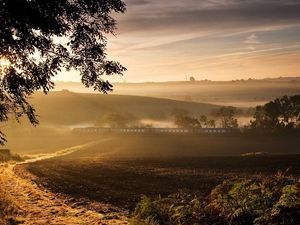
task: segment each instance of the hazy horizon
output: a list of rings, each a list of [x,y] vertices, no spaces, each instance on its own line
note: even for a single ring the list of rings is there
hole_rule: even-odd
[[[247,77],[238,79],[227,79],[221,80],[223,79],[218,80],[210,79],[198,79],[194,76],[187,76],[183,78],[185,79],[171,80],[161,80],[154,81],[156,80],[150,81],[152,80],[138,81],[140,80],[132,81],[124,79],[123,80],[119,79],[115,80],[110,83],[115,84],[125,84],[154,83],[166,83],[171,82],[169,83],[184,82],[190,82],[190,77],[194,77],[195,78],[195,82],[225,82],[244,81],[263,81],[289,79],[300,79],[300,75],[298,76],[281,76],[267,77],[269,76],[259,78]],[[74,80],[61,80],[55,79],[54,83],[77,83],[81,85],[82,85],[81,81],[79,79],[78,81]]]

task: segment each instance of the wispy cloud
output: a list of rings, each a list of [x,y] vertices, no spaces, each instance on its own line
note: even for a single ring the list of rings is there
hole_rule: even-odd
[[[252,35],[248,36],[244,42],[246,44],[261,44],[261,43],[258,38],[255,34],[250,34]]]
[[[267,0],[269,1],[247,0],[205,0],[201,1],[195,0],[167,0],[163,1],[159,0],[143,1],[143,4],[137,2],[137,0],[128,0],[128,15],[121,18],[120,23],[120,32],[138,32],[142,33],[146,31],[151,36],[151,31],[158,32],[171,32],[203,30],[216,30],[220,29],[225,30],[246,30],[250,28],[257,28],[273,26],[280,26],[290,24],[300,24],[300,2],[297,0],[291,1],[287,0],[283,1]]]
[[[249,72],[253,76],[261,76],[263,72],[273,73],[275,67],[279,73],[286,70],[286,74],[291,75],[296,71],[300,71],[300,64],[295,64],[296,57],[300,55],[299,43],[300,27],[300,0],[294,0],[183,0],[126,0],[128,10],[125,15],[118,15],[119,28],[117,39],[109,39],[109,55],[124,64],[128,70],[124,77],[129,80],[158,80],[169,79],[174,76],[178,79],[186,73],[205,73],[209,77],[222,77],[230,79],[239,76],[239,72]],[[271,63],[275,56],[280,56],[283,63],[276,62],[276,67]],[[261,63],[269,59],[269,64]],[[248,64],[250,60],[253,64]]]

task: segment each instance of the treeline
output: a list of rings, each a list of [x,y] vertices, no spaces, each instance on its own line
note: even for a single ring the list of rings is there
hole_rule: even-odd
[[[257,131],[271,131],[273,132],[292,131],[300,127],[300,95],[296,95],[294,96],[284,96],[269,102],[262,106],[258,106],[255,108],[250,108],[245,111],[232,106],[224,106],[214,110],[208,115],[198,115],[200,116],[191,115],[186,109],[174,109],[167,118],[161,119],[166,120],[168,117],[174,124],[174,126],[181,128],[229,128],[233,129],[242,128],[246,131],[256,132]],[[130,127],[141,128],[150,128],[154,126],[149,122],[145,124],[142,119],[131,113],[126,113],[113,112],[101,115],[95,123],[95,126],[118,128]],[[239,117],[252,116],[253,118],[247,125],[241,126],[238,120]]]
[[[175,110],[173,114],[174,116],[174,122],[177,127],[184,128],[213,128],[217,127],[217,122],[221,122],[220,123],[219,127],[226,128],[238,128],[238,120],[235,118],[239,111],[237,108],[230,106],[223,106],[217,110],[212,112],[212,118],[208,118],[208,116],[204,115],[197,117],[190,116],[188,112],[184,110]]]
[[[253,118],[247,126],[240,127],[238,121],[237,116],[241,114],[240,110],[234,107],[230,106],[223,106],[211,113],[212,118],[208,118],[205,114],[198,117],[190,116],[189,113],[183,110],[176,110],[174,113],[174,121],[175,125],[179,127],[198,128],[214,128],[217,126],[222,128],[244,128],[244,130],[249,131],[267,130],[275,132],[287,131],[291,131],[300,128],[300,95],[296,95],[294,96],[285,96],[281,97],[269,102],[262,106],[257,106],[254,110],[253,114]]]

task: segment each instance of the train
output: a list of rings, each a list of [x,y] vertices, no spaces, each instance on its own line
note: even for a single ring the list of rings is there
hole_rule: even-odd
[[[114,128],[92,127],[86,127],[84,128],[75,128],[72,130],[76,133],[80,133],[85,134],[91,133],[96,134],[94,133],[103,134],[109,133],[122,134],[162,134],[166,133],[189,134],[226,134],[239,132],[239,129],[225,128]]]

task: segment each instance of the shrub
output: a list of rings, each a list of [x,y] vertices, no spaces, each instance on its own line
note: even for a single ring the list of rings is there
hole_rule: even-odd
[[[226,182],[214,189],[211,194],[211,199],[210,206],[213,207],[219,211],[220,215],[224,216],[230,224],[300,224],[300,199],[299,184],[295,178],[290,177],[280,174],[273,177],[258,179],[254,179],[231,182]]]
[[[144,197],[137,207],[134,213],[135,220],[140,222],[139,224],[147,224],[152,225],[156,224],[165,225],[187,225],[222,224],[245,225],[253,224],[258,225],[280,224],[285,225],[289,225],[300,224],[300,199],[299,182],[294,178],[280,173],[272,177],[263,177],[252,179],[236,180],[228,180],[213,189],[210,195],[205,198],[182,192],[170,195],[164,198],[159,198],[153,201],[148,198]]]
[[[151,201],[148,197],[144,196],[143,196],[141,200],[137,205],[134,214],[137,216],[131,220],[131,224],[134,225],[159,225],[161,221],[160,220],[160,212],[158,208],[157,207],[156,203]]]

